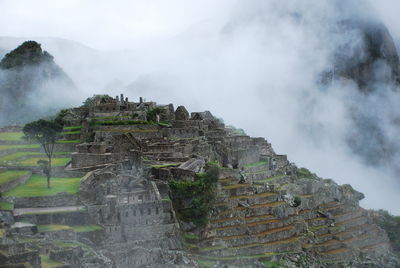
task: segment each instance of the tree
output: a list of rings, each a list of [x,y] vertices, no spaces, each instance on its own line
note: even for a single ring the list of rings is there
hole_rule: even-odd
[[[42,147],[45,153],[48,158],[48,161],[39,160],[38,164],[42,166],[44,172],[47,178],[47,185],[50,189],[51,166],[51,162],[53,155],[54,150],[54,146],[57,140],[59,135],[63,128],[63,126],[57,122],[53,120],[45,120],[41,119],[36,121],[26,124],[23,129],[24,134],[26,139],[39,143]]]

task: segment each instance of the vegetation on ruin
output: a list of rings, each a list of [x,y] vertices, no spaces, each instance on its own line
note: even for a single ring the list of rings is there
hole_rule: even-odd
[[[9,182],[19,178],[22,176],[29,174],[29,171],[22,171],[16,170],[13,170],[9,171],[5,171],[0,173],[0,185],[2,185]]]
[[[391,215],[388,211],[383,210],[379,210],[374,218],[375,223],[380,227],[385,230],[389,237],[392,246],[398,255],[400,255],[400,216],[395,216]]]
[[[32,177],[24,184],[10,190],[4,193],[3,192],[3,196],[26,197],[49,196],[57,195],[59,193],[77,194],[80,184],[80,178],[52,178],[52,187],[47,189],[46,181],[46,177],[38,175],[32,175]]]
[[[24,133],[22,132],[3,132],[1,133],[0,134],[0,140],[3,141],[23,141]]]
[[[247,164],[248,165],[244,165],[245,168],[250,168],[262,166],[268,164],[268,162],[266,161],[259,161],[259,162]]]
[[[14,209],[14,205],[12,203],[4,202],[0,202],[0,210],[12,211]]]
[[[50,232],[66,230],[71,230],[78,233],[81,232],[90,232],[104,229],[100,226],[96,225],[82,225],[74,226],[55,224],[50,224],[48,225],[38,225],[38,231],[41,232]]]
[[[64,128],[62,129],[67,130],[77,130],[83,128],[80,126],[64,126]]]
[[[192,222],[199,227],[205,226],[208,222],[208,215],[215,196],[217,182],[219,175],[219,167],[214,163],[207,163],[205,167],[205,173],[200,173],[196,175],[196,181],[186,180],[180,180],[182,181],[172,180],[168,183],[171,191],[171,198],[181,220],[188,222]],[[185,206],[185,203],[190,203],[190,206]]]
[[[98,100],[101,103],[106,103],[115,99],[108,95],[94,95],[91,97],[89,97],[84,101],[82,106],[84,107],[88,107],[94,105]]]
[[[79,139],[75,139],[77,140],[59,140],[58,139],[57,144],[61,144],[74,143],[79,143],[82,141]]]
[[[63,263],[50,259],[50,257],[46,255],[40,255],[41,261],[41,267],[44,268],[52,268],[59,267],[63,265]]]
[[[311,173],[311,171],[306,168],[300,168],[297,170],[297,174],[300,179],[315,179],[316,177],[315,175]]]
[[[168,164],[153,165],[150,167],[155,168],[161,168],[172,167],[179,166],[179,163],[166,163]]]
[[[65,119],[64,119],[65,117],[68,113],[68,109],[63,109],[59,111],[56,115],[54,119],[54,121],[60,125],[64,126],[67,123]]]
[[[63,132],[63,135],[68,135],[79,134],[82,132],[79,130],[74,130],[76,131]]]
[[[146,117],[149,122],[156,122],[157,120],[157,115],[161,115],[164,111],[165,110],[159,107],[156,107],[147,111]]]
[[[243,129],[241,128],[236,128],[235,126],[229,125],[226,127],[231,130],[230,131],[230,132],[232,136],[245,136],[247,135]],[[222,118],[221,120],[220,118],[219,120],[223,122]]]

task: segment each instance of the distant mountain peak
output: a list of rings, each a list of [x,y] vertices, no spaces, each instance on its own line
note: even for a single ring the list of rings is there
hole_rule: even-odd
[[[3,58],[0,63],[0,67],[4,69],[9,69],[21,67],[29,65],[33,65],[40,64],[46,62],[52,62],[54,57],[47,52],[48,51],[43,51],[40,44],[35,41],[26,41],[15,49],[8,53]]]

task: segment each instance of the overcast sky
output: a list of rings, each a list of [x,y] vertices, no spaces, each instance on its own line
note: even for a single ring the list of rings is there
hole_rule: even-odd
[[[134,43],[150,41],[173,36],[196,24],[205,20],[216,20],[223,21],[237,3],[246,3],[246,0],[170,0],[166,1],[162,0],[67,0],[0,0],[0,9],[2,13],[0,17],[0,36],[44,36],[59,37],[74,40],[98,49],[120,49],[127,48]],[[397,36],[400,32],[400,23],[398,23],[398,13],[400,2],[396,0],[383,0],[375,1],[369,0],[377,9],[383,19]]]

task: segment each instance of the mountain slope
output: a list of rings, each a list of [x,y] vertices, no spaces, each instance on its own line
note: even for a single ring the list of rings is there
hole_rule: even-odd
[[[60,103],[65,100],[59,97],[59,101],[52,102],[52,107],[45,107],[48,103],[44,97],[48,98],[45,93],[51,96],[62,93],[62,91],[67,91],[76,89],[74,83],[54,61],[54,57],[47,52],[42,50],[40,44],[34,41],[27,41],[15,49],[4,56],[0,63],[0,90],[1,94],[0,101],[1,105],[0,108],[2,116],[0,119],[0,124],[5,124],[22,123],[39,116],[45,115],[47,111],[60,107]]]

